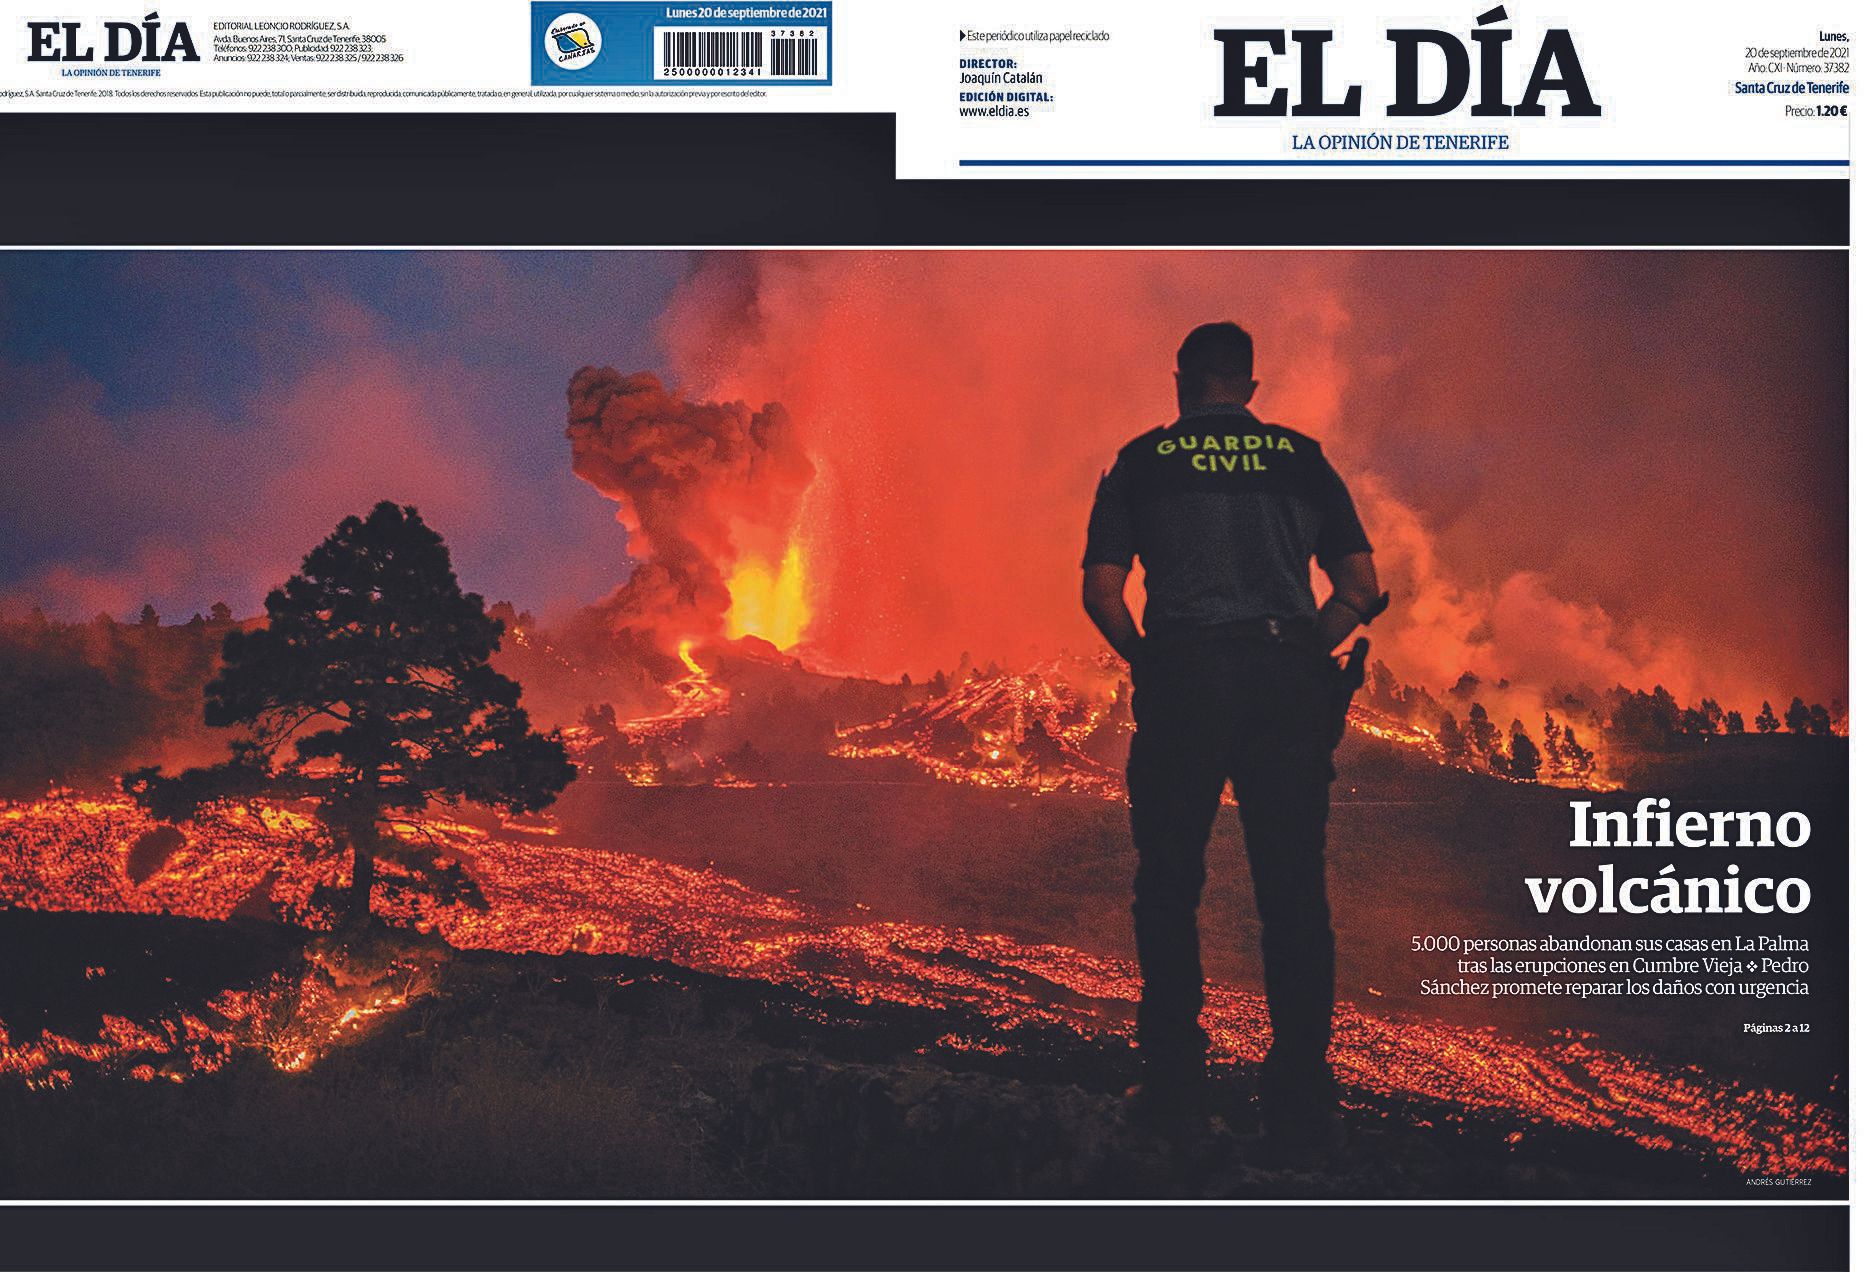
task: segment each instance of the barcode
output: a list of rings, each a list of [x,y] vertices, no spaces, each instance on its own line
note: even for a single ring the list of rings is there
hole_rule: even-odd
[[[715,30],[667,30],[662,32],[662,59],[664,67],[676,69],[702,68],[715,69],[764,68],[764,33],[759,31]]]
[[[654,27],[650,50],[654,79],[714,81],[747,79],[828,81],[828,26],[804,25],[727,28]]]
[[[774,77],[815,77],[818,73],[819,41],[814,38],[774,38],[772,42],[770,72]]]

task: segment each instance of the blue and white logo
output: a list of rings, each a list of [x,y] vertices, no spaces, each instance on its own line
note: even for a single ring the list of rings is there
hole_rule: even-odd
[[[821,88],[832,84],[832,0],[532,0],[530,7],[531,84],[544,87],[647,86],[677,90],[690,85],[755,85],[759,88]],[[569,2],[581,6],[576,12],[563,10]]]
[[[580,70],[589,66],[599,56],[602,40],[600,29],[592,19],[580,13],[563,13],[545,26],[544,53],[557,67],[566,70]]]

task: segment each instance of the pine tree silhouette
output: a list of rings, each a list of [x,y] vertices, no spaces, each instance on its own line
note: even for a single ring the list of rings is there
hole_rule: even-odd
[[[474,899],[471,880],[428,848],[383,834],[385,819],[420,813],[431,801],[476,803],[521,813],[549,805],[576,774],[558,737],[535,733],[520,702],[520,685],[490,667],[503,631],[478,595],[461,592],[444,542],[411,508],[384,501],[365,518],[349,517],[305,558],[301,570],[267,596],[265,626],[226,633],[222,672],[206,686],[206,723],[243,730],[230,761],[168,777],[151,767],[125,776],[125,788],[161,819],[179,821],[216,800],[263,796],[309,800],[334,843],[351,855],[350,919],[367,922],[378,857],[395,857],[419,882],[437,893]]]

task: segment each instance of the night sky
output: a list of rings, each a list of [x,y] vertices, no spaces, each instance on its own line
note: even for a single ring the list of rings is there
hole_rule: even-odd
[[[223,600],[247,615],[339,519],[385,498],[414,503],[451,544],[465,585],[554,619],[608,595],[630,576],[629,542],[612,501],[572,474],[564,389],[584,365],[657,373],[687,400],[784,404],[815,472],[793,526],[814,617],[803,646],[822,665],[888,676],[954,666],[964,652],[1020,664],[1097,645],[1077,602],[1083,527],[1096,478],[1123,441],[1172,417],[1172,351],[1194,323],[1233,317],[1257,334],[1261,413],[1319,438],[1355,493],[1395,606],[1375,634],[1378,654],[1409,682],[1441,690],[1466,671],[1518,687],[1530,712],[1544,689],[1663,683],[1688,701],[1706,693],[1753,712],[1762,696],[1830,701],[1845,693],[1846,452],[1845,268],[1840,254],[1804,252],[1243,252],[463,253],[0,253],[0,501],[0,612],[129,618],[148,600],[171,622]]]
[[[562,426],[567,377],[584,361],[660,367],[654,320],[691,262],[681,253],[241,253],[0,253],[0,465],[13,479],[0,486],[0,607],[13,614],[35,602],[55,617],[130,616],[148,600],[171,622],[223,600],[246,614],[340,518],[385,497],[416,503],[449,540],[466,586],[540,608],[598,598],[620,581],[626,538],[607,502],[572,475]]]

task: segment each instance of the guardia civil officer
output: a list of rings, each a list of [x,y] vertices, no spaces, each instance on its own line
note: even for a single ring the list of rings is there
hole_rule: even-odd
[[[1142,1079],[1135,1096],[1142,1111],[1172,1116],[1198,1110],[1209,1040],[1199,1021],[1204,995],[1197,918],[1210,830],[1227,780],[1238,801],[1261,926],[1264,980],[1273,1036],[1258,1091],[1269,1145],[1299,1157],[1326,1150],[1340,1134],[1338,1098],[1327,1060],[1334,998],[1334,940],[1325,886],[1324,849],[1333,749],[1346,699],[1336,702],[1334,649],[1383,607],[1370,545],[1348,491],[1316,441],[1290,428],[1261,421],[1247,408],[1257,389],[1252,338],[1234,322],[1193,329],[1177,354],[1178,419],[1126,444],[1096,490],[1084,559],[1083,604],[1099,631],[1132,668],[1136,730],[1126,771],[1138,860],[1133,911],[1143,987],[1137,1024]],[[1145,571],[1144,637],[1124,601],[1124,584],[1136,558]],[[1333,590],[1318,608],[1311,584],[1310,560],[1318,562]]]

